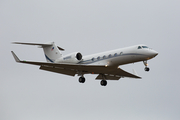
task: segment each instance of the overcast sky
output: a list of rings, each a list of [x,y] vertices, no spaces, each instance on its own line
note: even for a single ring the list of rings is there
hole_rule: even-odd
[[[179,120],[180,116],[180,89],[179,64],[180,58],[179,54],[180,36],[180,0],[150,0],[148,1],[140,0],[56,0],[0,0],[0,54],[1,58],[0,67],[0,120],[7,120],[76,120],[110,120],[117,120],[121,119],[126,120]],[[78,51],[85,55],[91,54],[124,47],[139,44],[145,44],[159,52],[157,57],[149,61],[150,72],[145,72],[143,62],[122,66],[121,68],[130,72],[135,69],[142,78],[141,80],[126,78],[121,79],[118,81],[108,81],[108,85],[105,87],[100,86],[100,81],[95,80],[96,75],[85,75],[87,81],[83,84],[79,84],[77,76],[72,77],[40,70],[38,66],[19,64],[14,61],[10,51],[14,51],[20,59],[26,60],[45,61],[43,50],[34,46],[12,45],[12,41],[31,42],[43,43],[53,41],[59,46],[65,49],[64,55],[73,52]]]

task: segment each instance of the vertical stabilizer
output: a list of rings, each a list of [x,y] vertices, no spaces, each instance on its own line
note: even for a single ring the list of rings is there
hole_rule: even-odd
[[[55,45],[53,41],[50,46],[43,46],[42,44],[42,49],[43,47],[44,52],[47,62],[53,62],[57,59],[61,57],[62,55],[60,52],[60,51],[56,45]]]

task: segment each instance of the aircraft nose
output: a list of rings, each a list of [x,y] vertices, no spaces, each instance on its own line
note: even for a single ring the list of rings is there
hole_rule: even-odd
[[[159,53],[155,51],[155,56],[159,55],[157,54]]]
[[[158,55],[158,52],[154,50],[152,50],[151,53],[152,56],[154,57]]]

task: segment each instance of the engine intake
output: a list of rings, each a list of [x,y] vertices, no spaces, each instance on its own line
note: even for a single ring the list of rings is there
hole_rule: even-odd
[[[82,60],[82,54],[81,53],[77,53],[76,56],[77,60]]]

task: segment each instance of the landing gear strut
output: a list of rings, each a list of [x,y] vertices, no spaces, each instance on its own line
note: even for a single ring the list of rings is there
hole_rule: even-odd
[[[85,82],[85,78],[83,77],[79,77],[79,81],[80,83],[84,83]]]
[[[147,61],[143,61],[143,62],[146,67],[144,69],[145,71],[149,71],[150,69],[150,68],[146,66],[148,66]]]
[[[105,80],[103,80],[99,83],[103,86],[106,86],[107,85],[107,81]]]

